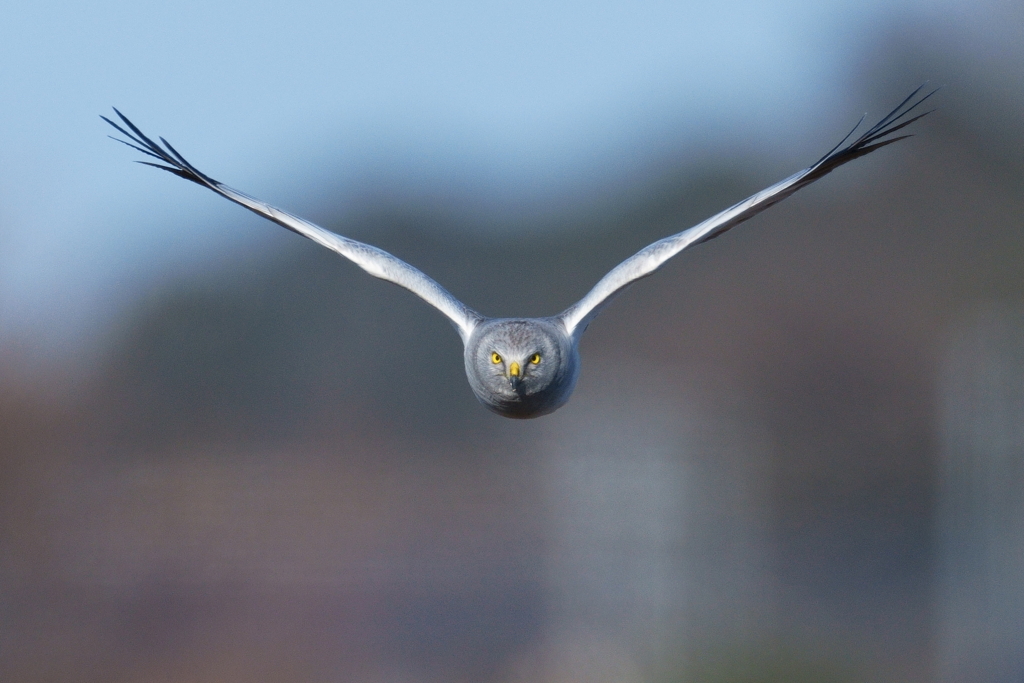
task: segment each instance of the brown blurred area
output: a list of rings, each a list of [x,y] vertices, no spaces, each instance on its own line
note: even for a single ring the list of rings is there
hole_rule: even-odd
[[[460,342],[444,318],[406,292],[371,278],[330,253],[285,234],[274,257],[225,263],[222,270],[156,291],[127,315],[97,369],[71,389],[5,381],[0,403],[0,678],[11,681],[568,681],[967,680],[949,659],[942,568],[957,559],[936,531],[949,429],[943,419],[958,334],[992,311],[1024,311],[1024,128],[992,73],[934,32],[909,43],[896,31],[860,66],[872,112],[880,112],[927,77],[947,84],[914,137],[855,163],[723,237],[685,254],[623,295],[596,320],[582,343],[584,371],[573,401],[552,416],[529,422],[503,420],[476,404],[463,375]],[[368,205],[358,221],[325,226],[375,244],[415,264],[485,315],[546,315],[565,309],[614,264],[653,240],[683,229],[795,170],[765,158],[683,159],[667,154],[648,175],[563,210],[530,230],[473,231],[456,206]],[[1022,344],[1019,327],[1002,326],[1008,344]],[[779,132],[779,150],[800,128]]]

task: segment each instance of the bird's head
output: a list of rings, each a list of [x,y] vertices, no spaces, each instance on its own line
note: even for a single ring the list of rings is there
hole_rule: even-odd
[[[497,413],[510,417],[534,417],[551,412],[564,403],[572,393],[578,373],[578,355],[572,342],[558,321],[546,319],[503,319],[481,322],[467,342],[465,360],[467,376],[475,395],[486,406]]]

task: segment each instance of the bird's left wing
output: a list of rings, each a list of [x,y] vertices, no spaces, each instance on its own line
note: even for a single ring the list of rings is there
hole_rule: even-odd
[[[106,117],[101,117],[130,141],[113,138],[157,160],[162,163],[138,162],[165,170],[210,189],[222,196],[288,229],[344,256],[374,277],[389,281],[412,292],[439,310],[450,319],[465,342],[476,325],[484,318],[457,299],[435,281],[419,270],[385,251],[373,246],[341,236],[224,185],[199,171],[187,161],[164,139],[160,138],[162,146],[144,135],[137,127],[115,108],[115,112],[124,126]]]
[[[929,113],[925,112],[904,120],[907,115],[933,94],[934,90],[914,101],[923,87],[922,85],[878,123],[852,142],[845,144],[853,133],[848,134],[838,145],[815,164],[768,188],[746,199],[693,227],[649,245],[618,265],[596,284],[590,292],[559,316],[571,336],[578,339],[589,323],[615,295],[637,280],[652,274],[671,258],[687,247],[710,240],[775,204],[822,177],[841,165],[908,136],[883,139]]]

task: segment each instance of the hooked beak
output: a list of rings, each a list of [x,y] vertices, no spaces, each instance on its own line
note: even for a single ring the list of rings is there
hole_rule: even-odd
[[[509,367],[508,379],[514,392],[516,390],[521,380],[521,369],[518,362],[512,362]]]

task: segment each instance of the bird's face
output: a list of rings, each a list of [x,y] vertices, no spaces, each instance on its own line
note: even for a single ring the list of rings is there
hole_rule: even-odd
[[[534,417],[551,412],[564,403],[572,393],[578,373],[578,357],[572,342],[557,322],[541,319],[495,320],[483,322],[474,332],[466,346],[466,371],[471,386],[478,399],[491,410],[509,417]]]

